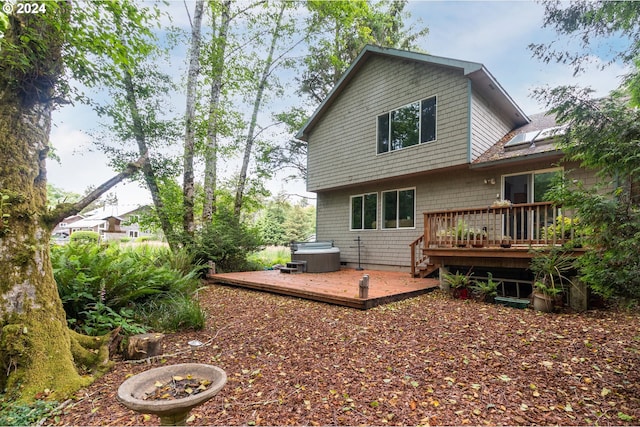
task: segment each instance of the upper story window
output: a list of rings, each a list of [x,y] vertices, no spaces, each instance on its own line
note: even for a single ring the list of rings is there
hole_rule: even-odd
[[[378,154],[384,153],[401,149],[422,143],[430,142],[436,140],[436,118],[437,106],[436,97],[434,96],[423,100],[412,103],[377,117],[377,150]]]
[[[351,197],[351,230],[377,229],[377,193],[371,193],[369,194],[359,195]]]

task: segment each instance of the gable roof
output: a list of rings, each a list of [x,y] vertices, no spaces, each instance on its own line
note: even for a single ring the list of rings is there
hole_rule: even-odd
[[[366,63],[368,59],[376,55],[396,58],[403,60],[408,60],[450,68],[459,69],[473,82],[474,88],[491,101],[511,118],[518,127],[530,122],[528,117],[482,64],[478,63],[436,56],[415,52],[390,48],[385,48],[372,45],[366,45],[338,82],[296,135],[296,138],[306,141],[309,133],[321,117],[331,106],[347,85],[357,74],[360,68]]]

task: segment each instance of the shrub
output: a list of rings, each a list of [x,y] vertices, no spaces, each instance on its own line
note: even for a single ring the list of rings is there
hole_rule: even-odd
[[[478,298],[486,302],[492,302],[497,295],[499,285],[503,282],[497,281],[499,282],[494,281],[493,278],[492,273],[488,273],[487,276],[488,276],[486,281],[479,280],[475,280],[471,286],[473,292],[478,295]]]
[[[126,333],[137,333],[149,327],[145,318],[137,314],[148,305],[157,306],[177,295],[192,295],[199,286],[198,268],[194,267],[188,270],[184,264],[181,271],[173,267],[176,263],[171,252],[166,248],[154,248],[146,246],[132,247],[121,247],[117,245],[101,246],[90,244],[71,243],[67,245],[52,248],[51,257],[58,289],[70,324],[79,331],[90,334],[100,334],[121,325]]]
[[[76,231],[71,234],[69,238],[70,242],[74,242],[78,243],[82,242],[87,243],[98,243],[99,239],[99,233],[91,231]]]
[[[236,217],[230,212],[220,208],[212,223],[202,228],[195,239],[194,256],[197,263],[204,266],[210,261],[215,262],[218,270],[223,271],[241,271],[249,269],[248,254],[257,251],[261,243],[256,230],[251,229],[238,221]]]

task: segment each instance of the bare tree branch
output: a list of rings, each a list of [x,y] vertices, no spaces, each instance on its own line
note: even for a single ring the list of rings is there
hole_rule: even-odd
[[[61,203],[48,213],[44,219],[45,223],[49,229],[53,229],[56,225],[67,217],[75,214],[79,212],[112,188],[119,183],[137,173],[148,160],[148,156],[144,155],[135,162],[128,165],[125,170],[99,186],[81,200],[75,203]]]

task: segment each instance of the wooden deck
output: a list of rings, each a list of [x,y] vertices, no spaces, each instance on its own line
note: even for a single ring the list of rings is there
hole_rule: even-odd
[[[408,272],[396,272],[369,270],[359,271],[352,269],[343,269],[336,272],[318,273],[283,274],[276,270],[229,273],[208,275],[208,282],[235,286],[286,295],[365,310],[379,305],[414,297],[438,288],[440,282],[436,279],[420,278],[412,278]],[[365,274],[369,275],[369,290],[367,299],[359,299],[359,281]]]

